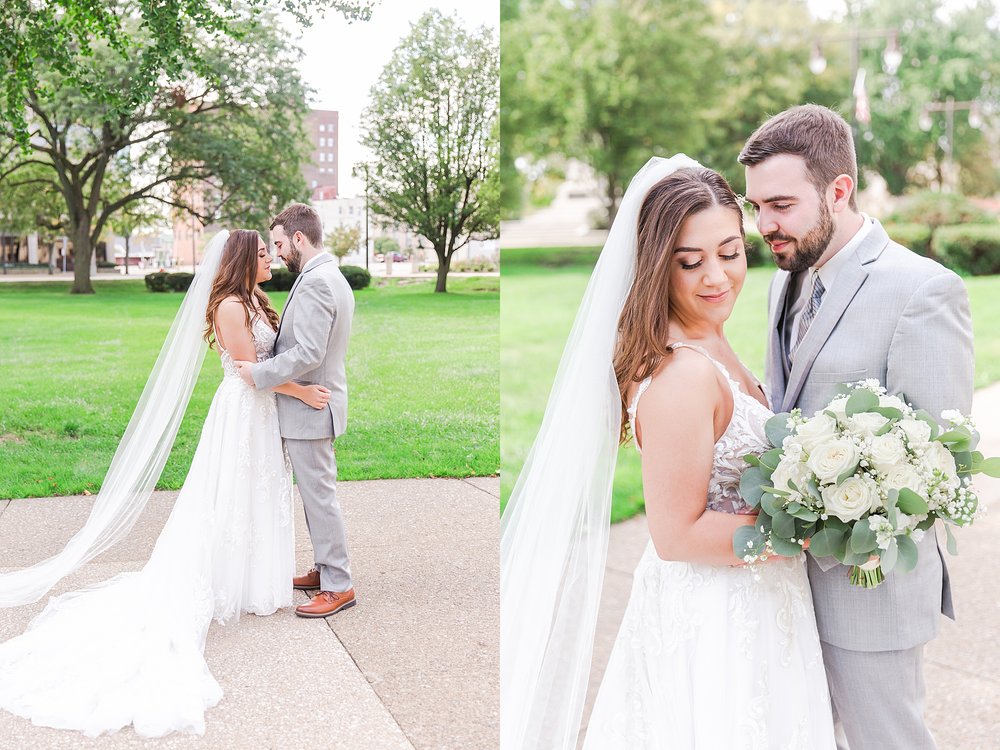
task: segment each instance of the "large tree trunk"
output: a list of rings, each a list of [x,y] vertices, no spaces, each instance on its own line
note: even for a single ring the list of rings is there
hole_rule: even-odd
[[[74,229],[73,236],[74,280],[71,290],[71,294],[94,294],[90,278],[90,262],[93,251],[90,234],[90,224],[89,219],[80,222]]]
[[[448,273],[450,269],[450,265],[452,257],[451,255],[445,255],[445,251],[442,249],[435,248],[439,260],[439,264],[437,272],[437,280],[435,290],[436,293],[445,293],[446,291]]]

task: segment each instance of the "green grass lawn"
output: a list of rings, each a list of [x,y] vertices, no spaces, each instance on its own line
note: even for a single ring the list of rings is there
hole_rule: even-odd
[[[95,282],[96,296],[70,296],[67,283],[0,283],[0,498],[48,496],[97,491],[182,297],[175,293],[147,293],[141,281]],[[433,282],[403,283],[359,291],[348,360],[350,399],[348,432],[337,440],[339,478],[343,480],[410,477],[493,475],[499,468],[499,280],[495,278],[451,278],[448,294],[433,294]],[[209,351],[170,458],[157,486],[174,490],[182,485],[207,411],[222,374],[217,355]],[[274,292],[270,299],[280,311],[288,292]]]
[[[505,503],[538,429],[555,372],[580,301],[600,248],[562,249],[503,250],[502,262],[501,323],[501,492]],[[751,269],[733,315],[727,324],[727,335],[740,357],[761,379],[764,373],[767,287],[774,268]],[[1000,277],[966,278],[973,310],[976,351],[976,388],[1000,380],[1000,334],[994,322],[1000,319]],[[624,520],[643,509],[639,456],[632,442],[620,450],[615,480],[612,521]]]

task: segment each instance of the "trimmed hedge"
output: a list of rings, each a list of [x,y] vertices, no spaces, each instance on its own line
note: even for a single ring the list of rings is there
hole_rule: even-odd
[[[931,227],[925,224],[913,223],[885,223],[883,227],[891,239],[900,244],[923,256],[933,257],[931,249],[932,237],[933,232]]]
[[[352,289],[357,290],[363,289],[371,284],[371,274],[365,269],[357,266],[349,265],[339,267],[342,273],[348,282]]]
[[[166,280],[167,285],[176,292],[186,292],[189,288],[194,278],[194,274],[185,272],[169,273]]]
[[[932,241],[932,250],[935,257],[942,263],[958,273],[965,275],[985,275],[1000,274],[1000,225],[979,225],[971,224],[963,226],[948,226],[937,228]]]
[[[286,268],[279,268],[277,269],[272,269],[272,278],[259,285],[261,289],[268,292],[275,291],[290,291],[298,274],[293,273]]]
[[[151,273],[145,275],[144,280],[147,289],[152,292],[164,292],[171,291],[186,292],[190,286],[194,278],[193,274],[185,272],[169,273],[160,271]]]
[[[170,290],[167,280],[169,274],[165,272],[154,272],[145,275],[144,280],[147,289],[151,292],[166,292]]]
[[[760,234],[753,232],[746,233],[746,258],[748,267],[774,266],[774,262],[769,247]]]
[[[940,226],[947,226],[961,224],[982,224],[995,222],[996,218],[973,204],[966,197],[959,194],[925,191],[905,197],[899,209],[887,218],[885,224],[926,224],[933,230]]]

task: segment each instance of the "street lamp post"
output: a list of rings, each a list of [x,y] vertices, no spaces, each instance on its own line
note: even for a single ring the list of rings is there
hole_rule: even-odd
[[[946,192],[950,192],[954,187],[953,183],[955,173],[954,164],[954,122],[956,110],[969,110],[968,122],[971,128],[980,129],[983,124],[982,115],[979,102],[975,100],[957,102],[950,95],[946,100],[927,103],[922,109],[918,122],[919,127],[926,132],[930,131],[933,125],[931,112],[943,112],[945,116],[945,134],[943,143],[939,142],[945,152],[945,173],[942,180],[942,189]]]
[[[369,245],[369,165],[366,161],[364,164],[365,182],[365,256],[366,270],[369,270],[369,258],[370,254]]]

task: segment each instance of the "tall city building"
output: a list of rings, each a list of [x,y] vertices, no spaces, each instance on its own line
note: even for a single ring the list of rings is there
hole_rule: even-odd
[[[312,147],[311,160],[303,166],[303,176],[314,200],[328,200],[338,198],[339,159],[338,141],[339,137],[339,115],[337,111],[311,109],[305,119],[305,129]]]

